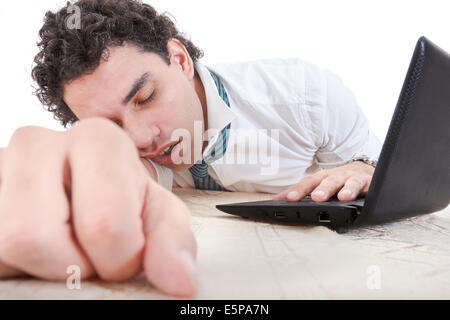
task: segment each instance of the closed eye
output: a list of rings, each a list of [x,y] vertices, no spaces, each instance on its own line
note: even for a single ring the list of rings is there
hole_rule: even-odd
[[[148,103],[154,99],[155,93],[157,91],[153,91],[153,93],[146,99],[142,101],[138,101],[137,104],[139,105],[143,105]]]

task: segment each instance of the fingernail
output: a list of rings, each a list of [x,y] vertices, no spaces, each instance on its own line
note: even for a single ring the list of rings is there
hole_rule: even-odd
[[[346,196],[351,196],[353,195],[351,190],[346,189],[342,191],[341,190],[341,195]]]
[[[299,193],[296,191],[292,191],[288,193],[287,197],[291,199],[297,199],[295,198],[299,197]]]
[[[187,270],[193,281],[194,281],[196,277],[197,269],[195,261],[191,253],[184,249],[182,249],[180,253],[180,257],[185,267],[185,270]]]
[[[314,190],[313,195],[321,198],[325,197],[325,192],[321,190],[317,190],[319,191],[315,191]]]

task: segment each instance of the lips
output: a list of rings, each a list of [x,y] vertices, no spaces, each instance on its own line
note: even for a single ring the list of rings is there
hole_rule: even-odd
[[[145,158],[151,158],[160,157],[166,155],[170,155],[170,153],[176,145],[182,141],[182,138],[181,138],[177,141],[173,141],[166,144],[159,148],[155,151],[151,153],[146,154],[141,157]]]
[[[158,155],[162,156],[166,154],[170,154],[172,150],[176,144],[175,144],[171,145],[171,146],[167,148]]]
[[[158,164],[167,166],[180,164],[180,153],[182,150],[182,145],[181,141],[173,145],[168,148],[171,152],[169,153],[163,153],[163,155],[159,155],[151,159],[153,161]]]

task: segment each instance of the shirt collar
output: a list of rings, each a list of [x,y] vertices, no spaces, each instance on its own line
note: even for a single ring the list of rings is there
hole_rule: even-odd
[[[203,85],[205,92],[207,108],[208,130],[211,129],[217,130],[218,133],[238,116],[231,110],[220,96],[215,83],[207,67],[196,61],[195,66]],[[215,136],[210,139],[208,144],[203,153],[204,157],[209,154],[210,150],[219,135],[217,133]]]

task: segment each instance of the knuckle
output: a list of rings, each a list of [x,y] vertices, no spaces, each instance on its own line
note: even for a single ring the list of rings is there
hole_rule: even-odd
[[[17,148],[21,148],[27,150],[34,147],[38,145],[41,140],[36,137],[40,135],[49,129],[42,128],[35,126],[24,126],[26,127],[21,127],[15,130],[12,135],[10,141],[10,146]]]
[[[32,140],[36,133],[42,129],[36,126],[26,126],[18,128],[13,132],[12,137],[15,140]]]
[[[90,118],[81,121],[78,125],[70,130],[70,134],[73,139],[74,148],[91,149],[97,152],[102,152],[102,150],[113,150],[119,145],[125,145],[129,147],[135,147],[132,141],[124,131],[110,120],[103,118]]]
[[[105,118],[97,117],[92,117],[94,118],[90,118],[83,120],[81,120],[77,126],[73,127],[74,132],[75,131],[84,131],[86,130],[92,132],[92,131],[97,132],[99,131],[97,130],[109,130],[113,131],[115,129],[119,129],[113,122]]]
[[[36,126],[27,126],[16,129],[12,135],[7,150],[8,150],[7,154],[12,154],[13,156],[20,156],[26,158],[31,154],[34,160],[38,160],[49,155],[53,154],[54,150],[62,150],[59,148],[55,148],[55,144],[61,144],[63,134],[49,129]]]
[[[348,179],[345,183],[344,188],[350,188],[355,189],[355,188],[360,186],[361,184],[359,180],[354,178],[352,178]]]
[[[98,211],[94,214],[87,217],[78,224],[79,228],[77,231],[82,237],[85,242],[89,245],[101,245],[111,243],[111,244],[119,238],[120,234],[120,226],[115,220],[111,214],[112,210],[104,210],[102,211]]]
[[[78,126],[72,128],[71,130],[75,136],[79,139],[87,139],[90,141],[101,141],[105,138],[108,138],[110,136],[117,136],[121,131],[121,129],[111,121],[107,119],[103,118],[91,118],[80,121]],[[103,139],[91,139],[95,136],[98,136],[100,132]]]
[[[323,177],[324,178],[328,177],[329,173],[330,175],[331,170],[329,169],[323,169],[319,171],[316,174]]]
[[[352,176],[349,180],[349,182],[357,185],[361,188],[365,186],[370,179],[370,175],[364,174],[360,175],[356,175]]]
[[[339,184],[341,180],[338,177],[334,176],[328,176],[327,178],[323,180],[323,185],[328,186],[332,185],[331,186]]]

